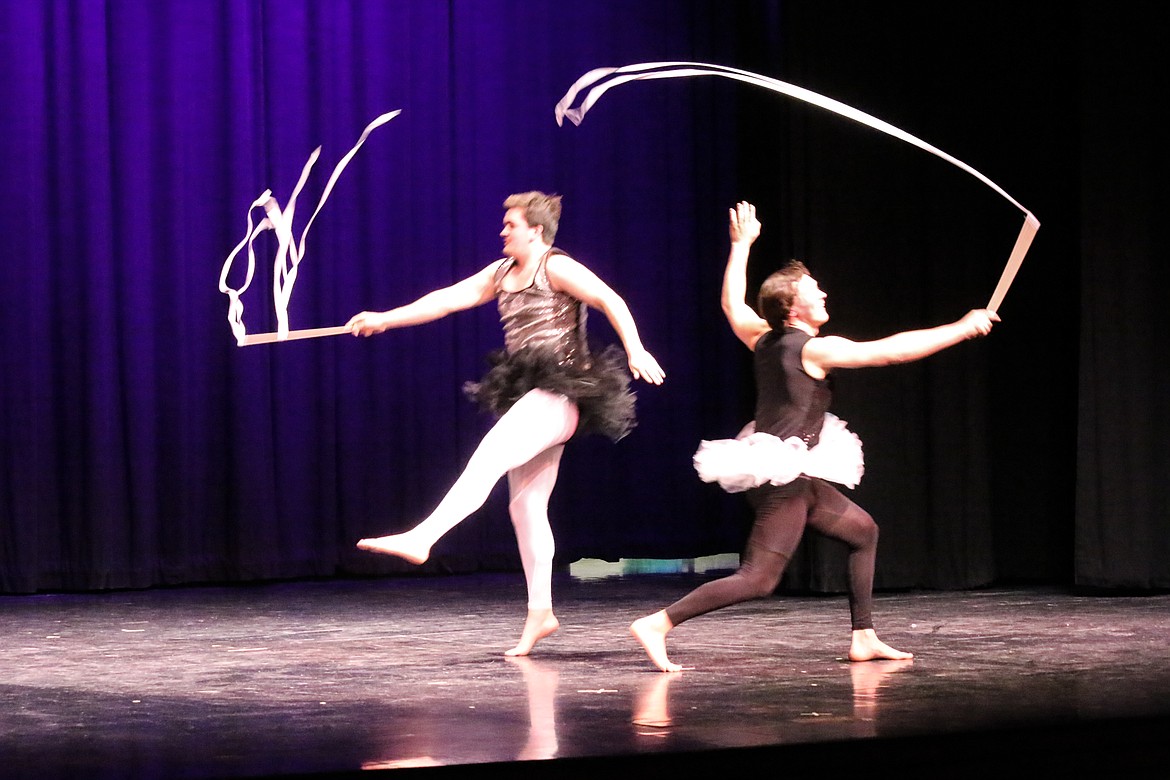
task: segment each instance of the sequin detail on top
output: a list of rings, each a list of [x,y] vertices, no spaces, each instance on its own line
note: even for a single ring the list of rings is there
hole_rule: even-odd
[[[501,416],[529,390],[538,388],[565,396],[578,407],[579,419],[576,435],[597,432],[617,442],[636,424],[634,393],[629,389],[630,377],[625,351],[612,344],[592,355],[586,340],[586,305],[572,296],[553,290],[545,271],[546,256],[539,265],[531,285],[523,291],[509,292],[502,289],[501,282],[512,261],[502,261],[495,277],[498,307],[505,334],[505,349],[495,351],[488,356],[490,368],[480,381],[465,383],[464,392],[485,410]]]
[[[515,261],[510,258],[502,262],[495,276],[498,309],[505,339],[505,349],[510,356],[524,349],[534,348],[551,352],[561,365],[589,364],[589,353],[585,336],[586,331],[587,309],[584,303],[565,293],[553,290],[547,274],[546,265],[549,255],[558,252],[552,249],[539,262],[531,284],[523,290],[513,292],[502,289],[502,280]]]

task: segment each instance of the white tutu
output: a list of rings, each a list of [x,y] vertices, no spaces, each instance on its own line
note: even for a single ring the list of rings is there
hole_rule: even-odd
[[[726,492],[741,492],[764,484],[781,485],[791,482],[801,475],[819,478],[853,488],[859,483],[864,472],[864,464],[861,440],[847,428],[845,423],[831,414],[826,414],[818,444],[810,450],[800,438],[794,436],[783,440],[771,434],[755,432],[754,422],[748,424],[735,439],[703,440],[693,458],[694,467],[703,482],[718,482]]]

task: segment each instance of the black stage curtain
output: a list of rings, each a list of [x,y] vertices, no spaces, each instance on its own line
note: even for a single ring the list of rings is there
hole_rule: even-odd
[[[1083,285],[1080,303],[1076,516],[1076,582],[1086,587],[1116,589],[1167,589],[1170,583],[1170,362],[1163,351],[1170,329],[1170,310],[1166,303],[1170,255],[1159,239],[1170,202],[1166,190],[1169,170],[1165,127],[1157,104],[1170,87],[1170,75],[1163,37],[1145,14],[1138,14],[1124,6],[1086,10],[1080,97],[1081,147],[1080,256]]]
[[[855,495],[882,525],[878,587],[969,587],[1014,580],[1136,587],[1165,586],[1163,410],[1156,397],[1164,364],[1150,354],[1163,322],[1151,237],[1162,153],[1141,97],[1155,63],[1148,37],[1120,58],[1107,49],[1142,20],[1056,14],[1038,7],[968,7],[960,20],[899,8],[793,3],[322,2],[58,2],[0,7],[0,129],[9,157],[0,176],[0,227],[9,255],[0,265],[0,589],[16,593],[415,571],[353,550],[356,538],[406,528],[432,508],[490,423],[460,396],[501,337],[492,306],[370,340],[336,338],[240,349],[232,342],[217,281],[224,256],[243,236],[245,207],[267,186],[284,201],[311,149],[324,147],[297,214],[307,219],[332,166],[373,116],[398,107],[404,113],[368,140],[314,225],[290,307],[294,328],[339,325],[360,308],[387,308],[469,275],[496,257],[502,198],[514,191],[543,188],[566,196],[559,242],[626,297],[648,345],[669,372],[666,386],[639,388],[639,427],[618,445],[586,438],[569,446],[551,511],[560,559],[692,556],[739,549],[749,518],[745,503],[695,479],[689,459],[699,439],[733,435],[751,414],[750,356],[729,333],[718,307],[728,207],[743,197],[757,202],[766,230],[754,255],[753,284],[791,255],[804,258],[829,294],[830,332],[861,339],[941,323],[987,302],[1023,216],[977,180],[925,152],[786,98],[719,78],[630,84],[610,92],[580,127],[555,127],[551,108],[577,76],[595,67],[684,58],[738,66],[806,86],[893,123],[979,169],[1037,214],[1044,225],[990,337],[913,365],[841,373],[835,409],[866,441],[867,475]],[[423,572],[518,567],[501,489],[483,509],[444,539]],[[842,587],[839,549],[811,540],[792,568],[785,587],[832,592]],[[265,243],[244,310],[250,332],[272,330],[271,243]],[[597,342],[615,338],[600,316],[589,320]],[[1108,104],[1131,119],[1121,133]]]
[[[879,587],[965,587],[1007,581],[1069,582],[1071,575],[1071,533],[1076,395],[1074,306],[1078,287],[1073,265],[1076,225],[1076,116],[1077,18],[1051,16],[1035,8],[1013,8],[1010,21],[993,9],[967,7],[960,18],[941,19],[910,5],[778,3],[742,31],[741,54],[753,67],[839,99],[911,133],[981,171],[1039,217],[1042,228],[1000,311],[1003,321],[988,339],[963,345],[916,364],[838,373],[836,407],[866,443],[867,474],[854,497],[875,516],[882,530],[877,577]],[[745,129],[743,188],[773,215],[761,252],[803,258],[829,295],[830,332],[862,340],[948,321],[988,302],[1024,217],[1020,211],[975,178],[938,158],[853,123],[763,98],[753,110],[767,120]],[[790,587],[832,591],[843,588],[842,551],[832,544],[811,542],[789,574]],[[1053,317],[1053,278],[1060,279],[1067,316]]]

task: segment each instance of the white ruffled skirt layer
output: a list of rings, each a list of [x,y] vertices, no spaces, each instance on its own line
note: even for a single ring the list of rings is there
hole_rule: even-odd
[[[717,482],[728,493],[740,492],[766,484],[785,485],[802,475],[819,478],[853,488],[859,483],[864,472],[864,463],[861,439],[849,430],[844,422],[831,414],[826,414],[818,444],[810,450],[798,436],[782,440],[771,434],[754,432],[754,422],[748,424],[735,439],[703,440],[693,458],[694,467],[703,482]]]

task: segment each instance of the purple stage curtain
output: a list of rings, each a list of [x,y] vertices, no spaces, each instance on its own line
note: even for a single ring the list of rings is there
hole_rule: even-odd
[[[375,115],[398,108],[403,114],[373,134],[352,162],[311,230],[289,310],[293,329],[340,325],[360,309],[386,309],[472,274],[499,256],[502,201],[512,192],[538,188],[565,196],[559,243],[625,296],[646,343],[671,373],[670,389],[639,387],[641,427],[619,445],[586,440],[571,447],[554,511],[564,552],[601,554],[621,541],[633,551],[656,545],[656,519],[670,518],[672,554],[736,544],[740,529],[690,516],[680,522],[673,507],[718,504],[688,469],[706,407],[740,413],[708,396],[742,381],[716,299],[734,154],[698,140],[699,130],[732,141],[733,115],[695,85],[626,92],[586,127],[556,127],[552,108],[574,79],[596,65],[668,57],[729,58],[729,23],[707,3],[345,2],[276,1],[38,2],[0,6],[0,135],[7,140],[3,178],[3,430],[0,484],[0,585],[5,590],[88,589],[396,570],[394,563],[352,549],[358,538],[409,526],[432,508],[490,423],[460,392],[502,340],[493,306],[373,339],[334,338],[238,349],[231,336],[217,282],[223,259],[244,234],[246,206],[266,187],[285,203],[311,150],[320,144],[322,155],[298,204],[298,237],[334,165]],[[516,566],[515,542],[499,494],[487,509],[450,535],[436,555],[446,567]],[[273,331],[271,232],[261,242],[256,279],[244,298],[249,332]],[[590,333],[599,344],[616,340],[603,316],[593,316]],[[701,370],[690,355],[713,341],[721,357]],[[243,283],[242,257],[230,284]]]

